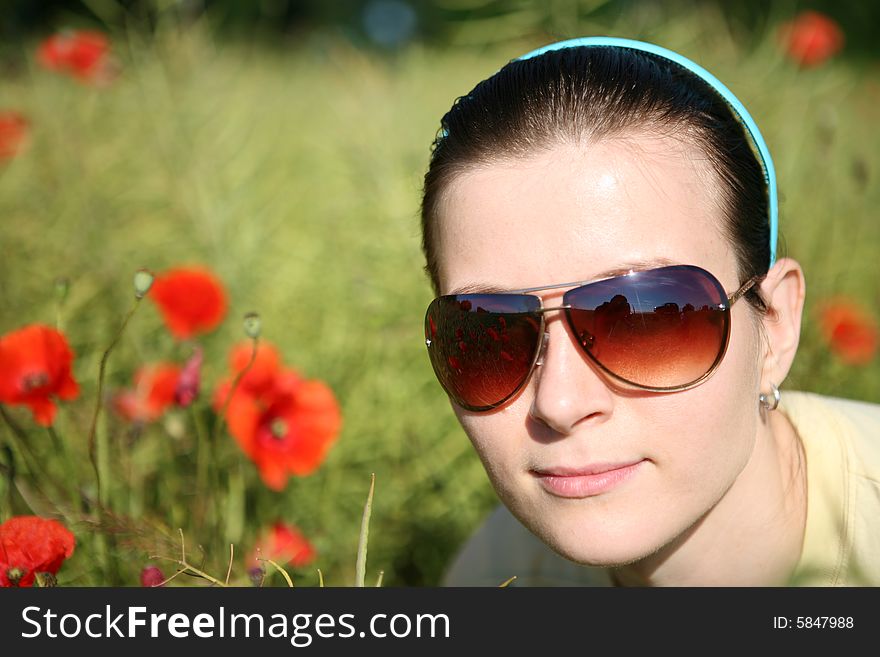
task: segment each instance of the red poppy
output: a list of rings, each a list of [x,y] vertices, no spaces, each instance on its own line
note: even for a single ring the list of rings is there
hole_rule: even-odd
[[[783,25],[780,33],[787,55],[803,67],[813,67],[821,64],[841,50],[844,44],[844,34],[838,24],[831,18],[821,13],[814,11],[803,11],[791,21]]]
[[[874,358],[880,341],[876,322],[860,307],[851,301],[839,298],[824,303],[819,310],[820,323],[823,335],[831,350],[848,364],[861,365],[868,363]]]
[[[228,407],[227,418],[229,430],[245,453],[254,461],[265,484],[278,492],[284,488],[290,475],[307,476],[319,466],[338,434],[341,424],[341,413],[332,391],[321,380],[303,381],[295,372],[286,371],[276,377],[274,387],[256,398],[246,394],[234,394]]]
[[[320,465],[339,433],[342,421],[340,409],[331,389],[323,382],[316,380],[304,380],[294,371],[276,364],[277,351],[262,344],[254,365],[242,379],[229,400],[226,419],[230,432],[247,456],[254,461],[265,484],[272,489],[280,491],[284,488],[290,475],[304,476],[311,473]],[[214,406],[217,411],[222,411],[231,387],[232,377],[219,385],[214,396]],[[246,347],[240,345],[232,353],[233,372],[241,369]],[[248,380],[252,372],[255,378]]]
[[[10,159],[20,153],[23,149],[27,138],[29,123],[23,115],[14,111],[0,111],[0,160]]]
[[[171,363],[158,363],[139,368],[134,377],[134,389],[125,391],[117,395],[113,401],[114,408],[121,416],[130,421],[151,422],[160,418],[170,405],[175,404],[175,395],[181,375],[181,367]]]
[[[276,347],[265,341],[259,341],[253,362],[239,382],[237,389],[252,395],[259,395],[273,388],[275,378],[282,370],[280,355]],[[253,353],[252,341],[244,341],[235,346],[230,352],[229,363],[233,379],[241,371],[247,367]]]
[[[257,558],[270,559],[281,565],[304,566],[314,561],[317,555],[316,550],[295,525],[277,522],[259,538],[248,563],[262,565]]]
[[[53,422],[57,408],[51,397],[67,400],[76,398],[80,389],[71,372],[73,354],[64,335],[55,329],[44,325],[33,324],[0,337],[0,403],[29,406],[37,423],[49,427]]]
[[[18,516],[9,519],[0,526],[0,587],[28,587],[33,585],[36,573],[49,573],[54,576],[60,568],[64,560],[70,557],[74,551],[75,541],[73,534],[59,522],[34,516]]]
[[[178,339],[186,339],[198,334],[211,331],[221,322],[225,315],[227,307],[226,293],[222,284],[213,273],[201,268],[176,268],[157,276],[148,295],[158,306],[171,333]]]
[[[115,76],[116,66],[110,55],[110,45],[106,36],[100,32],[90,31],[64,31],[46,38],[39,47],[37,55],[39,63],[49,70],[67,73],[84,82],[100,84],[108,82]]]

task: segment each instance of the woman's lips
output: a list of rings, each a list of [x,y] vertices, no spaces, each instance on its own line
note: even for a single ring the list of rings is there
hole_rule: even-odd
[[[633,475],[639,470],[639,466],[643,463],[645,459],[628,463],[606,464],[596,464],[582,468],[571,468],[563,467],[532,470],[531,474],[536,477],[545,490],[554,496],[569,498],[583,498],[606,492]]]

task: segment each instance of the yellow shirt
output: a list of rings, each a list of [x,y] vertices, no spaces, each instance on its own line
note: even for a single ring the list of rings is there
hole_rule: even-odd
[[[880,405],[819,395],[806,392],[784,391],[778,410],[789,418],[804,445],[807,474],[807,516],[802,554],[791,581],[794,586],[880,586]],[[463,547],[446,574],[443,584],[451,586],[497,586],[516,574],[516,584],[523,586],[613,586],[609,571],[603,568],[583,566],[567,560],[555,553],[517,521],[503,506],[499,506]]]

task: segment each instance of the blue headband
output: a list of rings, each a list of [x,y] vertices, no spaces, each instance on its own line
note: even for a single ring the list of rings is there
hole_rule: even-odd
[[[611,37],[584,37],[562,41],[545,46],[521,56],[517,60],[525,60],[548,52],[566,48],[586,46],[595,47],[619,47],[653,54],[679,65],[696,75],[711,86],[726,102],[738,117],[749,133],[762,161],[765,179],[768,186],[770,237],[770,268],[775,263],[776,255],[778,224],[778,210],[777,187],[775,171],[769,150],[756,124],[744,106],[734,94],[714,76],[699,65],[677,53],[653,44],[634,40]]]

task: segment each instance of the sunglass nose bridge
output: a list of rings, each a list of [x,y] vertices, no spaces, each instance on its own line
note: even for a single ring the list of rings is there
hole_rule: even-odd
[[[539,350],[538,356],[535,363],[535,366],[541,366],[544,360],[544,356],[546,352],[547,345],[550,337],[549,332],[544,331],[541,344]]]
[[[563,310],[567,310],[571,308],[571,305],[567,305],[547,307],[540,308],[537,312],[545,313],[549,311]]]

